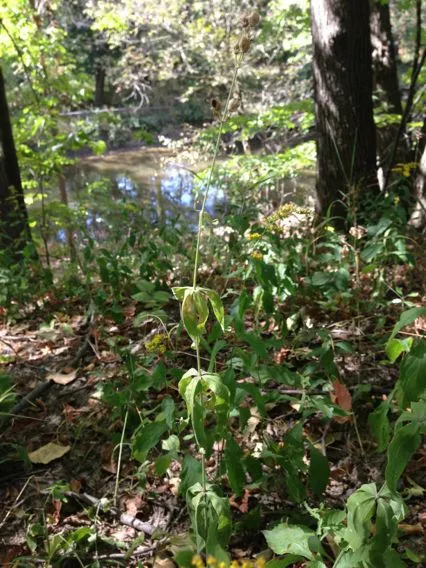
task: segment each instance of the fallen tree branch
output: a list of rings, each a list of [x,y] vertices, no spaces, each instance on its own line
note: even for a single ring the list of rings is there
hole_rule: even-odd
[[[102,500],[85,493],[80,494],[72,491],[68,491],[64,493],[68,497],[87,505],[91,506],[98,507],[100,511],[108,512],[118,519],[121,524],[131,527],[138,531],[143,532],[147,535],[151,536],[158,528],[151,524],[140,520],[130,514],[121,512],[117,507],[109,507],[107,510],[103,505]]]

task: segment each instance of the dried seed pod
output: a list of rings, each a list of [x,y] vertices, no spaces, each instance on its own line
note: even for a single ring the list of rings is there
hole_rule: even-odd
[[[241,104],[241,99],[238,97],[233,97],[230,102],[228,108],[229,112],[234,112],[238,110]]]
[[[239,43],[239,51],[243,53],[244,53],[248,52],[250,48],[251,42],[250,38],[247,36],[245,35],[241,37]]]
[[[215,98],[214,97],[211,101],[211,105],[213,110],[218,111],[222,110],[221,109],[221,104],[219,100]]]
[[[211,105],[213,112],[214,117],[219,117],[221,113],[221,109],[222,107],[221,103],[218,99],[214,98],[211,101]]]
[[[246,28],[250,26],[249,17],[247,14],[241,17],[241,22],[240,20],[241,26],[241,27]]]
[[[249,23],[250,26],[256,26],[260,21],[260,17],[258,12],[256,11],[252,11],[247,17],[247,19]]]

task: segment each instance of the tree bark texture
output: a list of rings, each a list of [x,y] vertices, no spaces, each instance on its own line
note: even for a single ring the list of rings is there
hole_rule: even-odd
[[[373,0],[370,21],[373,67],[373,90],[376,94],[377,104],[385,108],[388,113],[402,115],[403,111],[398,76],[396,51],[392,32],[390,8],[389,3],[383,4],[378,0]],[[398,124],[387,124],[377,129],[377,145],[379,164],[383,171],[387,170],[395,138],[398,131]],[[402,138],[397,151],[397,161],[402,162],[407,160],[409,150],[406,138]]]
[[[31,236],[18,162],[7,101],[3,76],[0,67],[0,250],[5,250],[9,252],[12,259],[17,260],[27,242],[31,241]]]
[[[311,19],[313,43],[313,64],[317,141],[317,213],[323,217],[329,213],[336,218],[335,224],[343,225],[348,215],[348,196],[351,191],[358,198],[378,194],[376,163],[376,133],[373,115],[372,88],[372,63],[369,19],[370,13],[369,0],[313,0],[311,4]]]
[[[392,31],[390,11],[389,4],[383,4],[378,0],[374,0],[370,18],[373,68],[373,88],[387,105],[390,113],[398,114],[402,114],[402,106],[397,67],[396,51]]]
[[[415,196],[416,202],[410,220],[410,225],[418,229],[426,230],[426,119],[425,117],[418,146],[418,152],[420,156],[419,166],[418,167],[415,180]]]

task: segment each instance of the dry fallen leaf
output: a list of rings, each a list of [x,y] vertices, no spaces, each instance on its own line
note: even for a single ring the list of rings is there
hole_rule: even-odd
[[[50,380],[58,384],[62,385],[66,385],[70,383],[76,379],[77,371],[76,369],[75,369],[68,373],[53,372],[48,374],[46,378],[46,380]]]
[[[352,411],[352,397],[347,387],[342,383],[338,381],[333,381],[333,392],[331,395],[332,401],[345,411],[349,413]],[[342,423],[346,422],[351,421],[352,416],[335,416],[334,418],[337,422]]]
[[[70,450],[71,446],[64,446],[57,444],[51,442],[28,454],[29,459],[32,463],[36,463],[47,464],[54,460],[59,458],[66,454]]]

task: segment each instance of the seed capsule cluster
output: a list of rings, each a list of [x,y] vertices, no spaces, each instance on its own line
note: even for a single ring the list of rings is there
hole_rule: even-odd
[[[258,12],[255,10],[243,15],[240,21],[240,25],[242,29],[242,33],[234,45],[234,53],[242,55],[248,52],[250,48],[252,40],[251,33],[253,28],[258,25],[260,21],[260,17]],[[241,105],[241,94],[239,93],[233,96],[228,105],[227,111],[232,112],[237,112]],[[221,117],[222,107],[220,101],[215,98],[211,100],[211,105],[214,117],[217,118]]]

